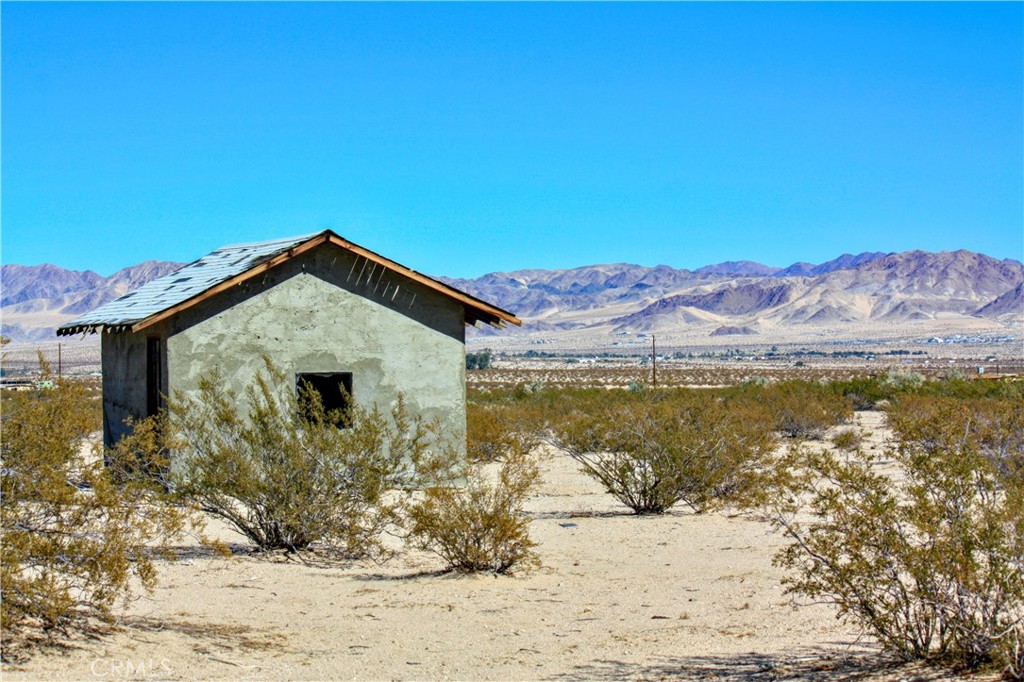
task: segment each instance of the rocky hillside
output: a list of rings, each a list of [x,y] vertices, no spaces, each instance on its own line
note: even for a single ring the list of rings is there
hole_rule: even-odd
[[[440,279],[516,313],[526,324],[514,334],[563,329],[592,329],[596,332],[638,332],[689,329],[710,335],[747,334],[796,325],[839,325],[868,322],[884,324],[962,316],[979,317],[1008,324],[1024,322],[1024,265],[1014,260],[999,260],[968,251],[935,253],[914,251],[888,254],[874,252],[846,254],[822,264],[797,263],[781,269],[749,261],[732,261],[690,270],[619,263],[562,270],[527,270],[493,273],[474,279]],[[119,271],[107,279],[89,271],[70,271],[51,265],[30,266],[4,265],[2,271],[2,332],[17,341],[53,340],[55,327],[148,281],[177,269],[181,264],[151,261]]]
[[[1011,290],[1003,294],[981,308],[975,314],[982,317],[1000,318],[1004,316],[1019,316],[1024,309],[1024,283],[1021,283]]]

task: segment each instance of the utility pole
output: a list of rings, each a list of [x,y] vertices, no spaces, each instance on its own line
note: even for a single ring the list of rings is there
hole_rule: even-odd
[[[62,346],[60,342],[58,342],[58,379],[62,378]]]
[[[652,387],[655,388],[657,387],[657,367],[656,344],[655,337],[652,333]]]

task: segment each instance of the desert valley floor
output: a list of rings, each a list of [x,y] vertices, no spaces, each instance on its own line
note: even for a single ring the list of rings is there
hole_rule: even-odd
[[[187,537],[182,540],[178,560],[161,563],[159,588],[126,607],[114,633],[94,639],[81,637],[3,671],[4,680],[331,680],[340,679],[573,680],[664,679],[699,680],[923,680],[958,679],[950,673],[917,666],[894,666],[881,658],[873,641],[836,619],[832,606],[794,603],[779,584],[783,575],[770,560],[783,541],[763,522],[727,511],[697,515],[681,509],[660,517],[632,517],[563,454],[549,449],[542,454],[543,483],[526,507],[543,566],[514,576],[442,574],[439,558],[407,550],[385,564],[321,564],[313,554],[302,561],[279,554],[256,556],[237,543],[233,557],[220,556]],[[881,412],[861,412],[854,418],[869,447],[884,450],[887,436]],[[231,543],[239,540],[225,528],[210,526],[208,532]]]

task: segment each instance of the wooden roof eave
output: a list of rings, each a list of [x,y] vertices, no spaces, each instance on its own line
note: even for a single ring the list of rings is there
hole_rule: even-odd
[[[330,242],[338,246],[409,278],[429,288],[461,302],[468,308],[483,314],[477,316],[480,320],[499,327],[505,322],[519,326],[523,323],[511,313],[415,271],[349,241],[329,231],[327,235]]]
[[[59,327],[56,331],[56,336],[73,336],[79,334],[90,334],[128,331],[131,327],[131,323],[89,323],[66,327]]]
[[[354,253],[460,302],[466,307],[466,322],[483,321],[496,327],[503,327],[505,322],[520,326],[523,322],[510,313],[408,268],[346,240],[328,230],[288,249],[188,299],[132,324],[130,328],[132,332],[138,332],[169,318],[188,308],[261,274],[274,267],[328,242]]]

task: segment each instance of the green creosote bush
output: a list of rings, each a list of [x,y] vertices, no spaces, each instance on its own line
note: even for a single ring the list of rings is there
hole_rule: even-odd
[[[899,437],[930,453],[938,448],[957,443],[957,437],[972,442],[979,450],[982,456],[1000,471],[1009,481],[1018,481],[1024,471],[1024,403],[1019,396],[984,398],[961,398],[904,396],[893,402],[888,411],[888,422]]]
[[[849,400],[854,410],[862,411],[875,409],[880,402],[891,398],[894,392],[891,387],[883,386],[882,381],[875,377],[854,377],[854,378],[833,382],[832,385],[835,391]]]
[[[854,451],[861,447],[862,441],[862,435],[858,431],[851,429],[844,429],[835,434],[832,439],[833,446],[841,450]]]
[[[884,648],[906,659],[935,659],[968,668],[995,667],[1014,680],[1024,677],[1024,478],[1019,467],[1024,430],[1019,401],[1002,398],[973,401],[905,396],[890,406],[890,421],[899,446],[892,454],[901,472],[891,477],[873,469],[878,459],[861,451],[843,455],[794,448],[780,471],[780,487],[768,514],[791,542],[776,558],[776,563],[792,573],[786,581],[790,592],[837,605],[840,616],[856,622],[876,637]]]
[[[881,409],[889,402],[898,397],[912,395],[968,399],[992,397],[1014,397],[1024,400],[1024,381],[1007,381],[980,380],[963,376],[955,376],[951,378],[926,380],[922,375],[901,369],[891,369],[882,377],[856,377],[830,383],[834,391],[852,401],[855,410]]]
[[[154,421],[136,423],[133,434],[105,453],[97,446],[90,448],[86,441],[95,427],[95,408],[86,388],[79,382],[51,377],[48,365],[42,363],[43,380],[53,382],[53,388],[3,394],[3,436],[0,452],[0,537],[3,549],[0,565],[0,618],[4,660],[20,657],[39,634],[68,633],[72,628],[85,626],[94,618],[111,621],[113,608],[129,599],[134,578],[144,590],[152,590],[157,579],[154,558],[186,527],[186,511],[166,502],[163,489],[145,472],[165,468]]]
[[[522,514],[522,504],[539,480],[539,471],[536,461],[528,452],[513,446],[503,456],[496,478],[478,464],[469,465],[462,474],[463,482],[459,485],[443,484],[433,485],[425,489],[423,499],[409,508],[410,536],[416,545],[441,557],[449,569],[467,573],[487,571],[506,573],[515,568],[528,569],[540,563],[528,531],[529,519]]]
[[[680,501],[699,512],[724,501],[739,501],[759,487],[758,480],[775,443],[767,413],[754,404],[729,405],[711,393],[671,390],[640,392],[608,391],[578,396],[572,410],[552,426],[555,442],[583,466],[583,470],[601,483],[609,493],[638,514],[662,514]]]
[[[420,478],[430,482],[424,488],[422,499],[409,507],[410,537],[415,545],[444,559],[447,568],[463,572],[491,571],[502,574],[516,568],[529,569],[539,563],[528,529],[528,520],[522,513],[522,504],[539,480],[539,470],[532,452],[541,441],[542,409],[532,401],[511,402],[471,403],[467,406],[467,463],[453,467],[449,466],[450,458],[431,468],[446,475]]]
[[[352,405],[346,413],[325,410],[317,391],[292,392],[281,372],[265,357],[265,369],[257,374],[241,400],[214,375],[201,379],[196,396],[177,396],[171,405],[172,421],[180,440],[173,476],[178,494],[205,512],[221,518],[260,549],[300,550],[315,542],[353,557],[387,558],[388,553],[380,540],[384,531],[399,520],[403,496],[388,493],[413,483],[415,466],[426,460],[437,437],[436,427],[411,414],[400,396],[389,414]]]
[[[469,401],[467,405],[467,457],[470,463],[485,463],[494,462],[504,458],[513,452],[530,452],[541,442],[541,420],[535,405],[523,403],[484,403]]]
[[[805,381],[787,381],[763,387],[742,387],[737,405],[744,400],[757,402],[765,406],[774,416],[774,428],[783,435],[790,438],[821,439],[830,427],[847,421],[854,415],[851,400],[838,394],[829,385]]]

